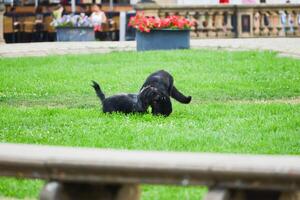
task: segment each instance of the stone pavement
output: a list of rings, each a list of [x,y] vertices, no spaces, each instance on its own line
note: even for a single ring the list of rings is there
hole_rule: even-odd
[[[135,41],[123,42],[101,42],[55,42],[33,43],[4,44],[2,46],[0,43],[0,57],[9,57],[32,56],[60,55],[65,54],[76,54],[99,53],[105,53],[113,51],[128,51],[135,50],[136,46]],[[246,39],[205,39],[191,40],[191,48],[195,49],[204,48],[222,49],[237,50],[270,50],[279,52],[283,56],[291,56],[295,57],[300,58],[300,38],[248,38]]]

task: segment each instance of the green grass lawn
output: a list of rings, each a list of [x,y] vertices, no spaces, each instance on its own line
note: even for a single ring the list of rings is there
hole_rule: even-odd
[[[288,58],[278,58],[274,52],[235,52],[204,50],[148,52],[141,53],[131,52],[117,52],[106,54],[90,55],[53,56],[37,58],[0,58],[0,142],[24,143],[120,149],[175,151],[274,154],[300,154],[300,60]],[[108,115],[101,113],[99,101],[90,85],[91,80],[97,80],[107,96],[121,92],[130,93],[137,93],[145,79],[150,73],[163,68],[174,76],[176,87],[184,93],[193,97],[192,104],[186,105],[173,101],[173,113],[167,118],[148,115],[128,115],[116,114]],[[143,200],[162,199],[198,199],[205,194],[206,189],[199,187],[177,187],[143,186]],[[43,181],[21,180],[7,178],[0,178],[0,196],[36,198]]]

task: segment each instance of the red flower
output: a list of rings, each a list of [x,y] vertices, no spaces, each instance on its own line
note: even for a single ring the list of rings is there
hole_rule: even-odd
[[[177,16],[169,16],[165,18],[160,18],[150,17],[144,16],[144,13],[138,12],[135,16],[130,18],[128,25],[129,26],[133,27],[142,32],[149,32],[153,29],[164,29],[168,28],[175,29],[190,29],[196,23],[193,21],[191,21],[183,17]]]

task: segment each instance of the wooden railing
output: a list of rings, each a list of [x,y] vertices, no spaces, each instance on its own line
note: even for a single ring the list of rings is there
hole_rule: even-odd
[[[196,21],[196,25],[190,34],[195,38],[221,38],[244,37],[300,37],[300,4],[294,4],[272,5],[268,4],[260,5],[228,5],[198,6],[176,6],[141,3],[136,6],[136,11],[144,11],[148,14],[163,17],[169,15],[180,15]]]
[[[286,200],[299,199],[300,181],[300,156],[269,156],[199,153],[150,152],[106,150],[82,148],[55,147],[34,145],[0,144],[0,176],[24,178],[44,179],[48,181],[41,193],[41,199],[45,200],[64,199],[104,199],[108,200],[117,199],[136,200],[140,198],[139,184],[170,184],[183,186],[196,185],[204,185],[210,188],[205,199],[234,199],[245,200],[255,196],[255,200],[264,199],[275,199]]]

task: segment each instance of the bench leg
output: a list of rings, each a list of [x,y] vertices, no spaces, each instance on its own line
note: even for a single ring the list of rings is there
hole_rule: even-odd
[[[95,200],[140,200],[140,191],[138,185],[130,184],[98,184],[76,183],[68,183],[54,182],[54,181],[46,184],[42,190],[40,196],[40,200],[80,200],[84,199]]]
[[[297,191],[293,192],[282,192],[280,196],[279,200],[300,200],[300,191]]]
[[[229,196],[230,198],[229,190],[225,189],[214,188],[214,189],[209,190],[209,191],[205,197],[204,200],[230,200]]]
[[[229,189],[211,188],[204,199],[205,200],[300,200],[300,192],[298,191],[287,191],[283,192],[279,191],[261,190],[253,190],[233,189]]]

